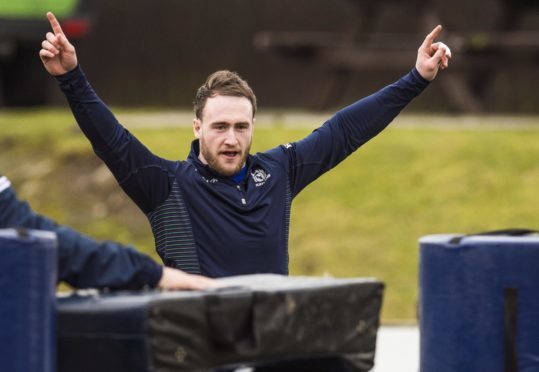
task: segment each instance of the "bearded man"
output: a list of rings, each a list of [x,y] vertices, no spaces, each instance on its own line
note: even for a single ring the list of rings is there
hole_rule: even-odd
[[[288,239],[291,204],[295,196],[310,183],[335,166],[358,148],[383,130],[413,98],[420,94],[441,69],[447,68],[451,51],[442,43],[434,41],[443,29],[439,25],[428,35],[419,49],[416,64],[412,71],[396,82],[369,96],[339,111],[323,125],[304,139],[255,154],[249,152],[255,127],[256,97],[248,84],[235,73],[223,70],[212,74],[198,90],[194,101],[195,115],[193,126],[195,136],[188,159],[181,161],[172,161],[156,156],[121,125],[92,89],[78,63],[75,49],[66,38],[53,14],[48,13],[53,32],[48,32],[39,53],[46,70],[57,78],[81,129],[91,142],[96,154],[105,162],[123,189],[147,216],[152,228],[157,250],[165,265],[175,267],[190,273],[215,277],[259,273],[288,274]]]

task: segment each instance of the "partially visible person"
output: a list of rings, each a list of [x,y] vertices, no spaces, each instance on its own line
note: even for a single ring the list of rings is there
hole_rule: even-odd
[[[216,282],[212,279],[197,275],[192,275],[176,269],[162,266],[156,263],[149,257],[130,247],[113,242],[98,242],[68,227],[60,225],[48,218],[34,212],[27,202],[19,200],[7,177],[0,175],[0,228],[10,228],[21,227],[55,232],[58,240],[58,281],[63,281],[76,288],[140,289],[145,287],[167,289],[180,289],[201,290],[216,286]]]

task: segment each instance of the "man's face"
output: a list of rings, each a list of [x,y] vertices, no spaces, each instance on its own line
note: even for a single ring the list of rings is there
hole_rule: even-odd
[[[202,114],[202,119],[194,118],[193,132],[200,142],[200,151],[199,158],[203,164],[207,164],[215,171],[224,176],[231,176],[237,173],[244,166],[251,145],[254,127],[253,111],[251,103],[246,97],[218,96],[208,98]]]

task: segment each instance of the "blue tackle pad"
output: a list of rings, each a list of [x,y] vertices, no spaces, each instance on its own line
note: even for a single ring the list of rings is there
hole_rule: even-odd
[[[503,235],[498,232],[470,235],[434,235],[423,237],[420,241],[419,285],[420,289],[419,314],[420,332],[420,372],[486,371],[493,372],[530,372],[539,370],[539,237],[524,230],[510,230],[506,232],[520,236]]]
[[[12,372],[55,372],[56,346],[55,320],[56,316],[55,304],[56,298],[55,291],[56,287],[57,267],[56,237],[54,233],[39,231],[7,229],[0,229],[0,346],[0,370]]]

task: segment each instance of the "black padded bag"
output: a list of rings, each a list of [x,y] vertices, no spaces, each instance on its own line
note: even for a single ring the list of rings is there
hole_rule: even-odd
[[[298,370],[298,360],[344,355],[341,361],[351,371],[367,371],[372,369],[384,284],[374,279],[345,279],[290,277],[274,275],[249,275],[219,280],[229,286],[218,290],[165,292],[152,291],[85,295],[77,295],[58,299],[58,372],[113,371],[118,372],[231,370],[233,366],[246,365],[259,367],[262,371],[293,369]]]

